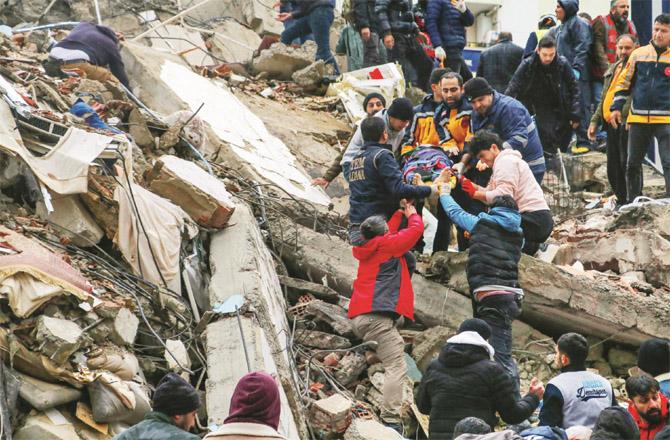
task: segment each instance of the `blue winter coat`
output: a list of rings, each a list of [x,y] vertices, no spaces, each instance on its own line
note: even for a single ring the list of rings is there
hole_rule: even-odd
[[[506,95],[494,92],[492,106],[487,115],[483,117],[473,110],[471,118],[472,132],[475,133],[480,130],[485,129],[491,130],[498,134],[503,140],[502,148],[511,148],[520,152],[523,158],[528,164],[534,174],[543,173],[546,169],[543,153],[543,149],[535,123],[528,111],[521,102]]]
[[[449,49],[462,51],[466,44],[466,32],[465,28],[473,25],[475,18],[472,12],[468,8],[464,14],[460,12],[452,5],[450,0],[432,0],[428,2],[425,20],[426,27],[434,47],[442,46],[446,51]]]
[[[558,54],[566,58],[574,70],[579,73],[578,80],[584,81],[588,81],[589,69],[589,52],[592,42],[592,36],[590,25],[585,21],[577,16],[579,9],[579,0],[560,0],[559,2],[563,7],[566,13],[566,17],[562,24],[552,30],[550,34],[556,37]]]

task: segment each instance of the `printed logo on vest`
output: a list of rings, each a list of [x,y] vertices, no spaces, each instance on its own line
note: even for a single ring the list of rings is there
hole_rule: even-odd
[[[608,392],[603,383],[599,380],[583,381],[582,383],[582,387],[578,388],[576,396],[577,399],[585,402],[592,399],[606,398],[608,396]]]

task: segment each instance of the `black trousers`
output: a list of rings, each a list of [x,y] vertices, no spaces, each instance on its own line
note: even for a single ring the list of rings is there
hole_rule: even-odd
[[[444,67],[450,69],[454,72],[459,73],[462,77],[464,81],[468,81],[468,80],[473,78],[473,74],[469,69],[464,59],[462,50],[455,50],[447,48],[445,50],[447,56],[446,58]]]
[[[395,43],[393,48],[389,51],[389,57],[391,61],[397,61],[403,68],[405,76],[410,69],[406,66],[409,64],[417,74],[416,85],[428,93],[431,93],[429,82],[430,75],[434,66],[431,60],[417,41],[413,35],[406,35],[393,33]],[[405,78],[409,81],[413,82],[411,78]]]
[[[572,137],[573,131],[568,120],[556,109],[543,106],[535,106],[535,118],[538,131],[545,155],[550,157],[556,155],[558,151],[566,152]]]
[[[538,251],[541,244],[545,242],[552,232],[554,223],[550,210],[541,210],[537,211],[525,212],[521,214],[521,226],[523,230],[524,238],[524,245],[522,251],[529,255],[533,255]]]
[[[487,212],[488,208],[486,204],[480,201],[472,199],[458,186],[450,193],[457,203],[467,212],[473,215],[477,215],[483,212]],[[489,168],[480,172],[474,167],[464,174],[466,177],[479,186],[486,187],[492,174],[492,170]],[[462,229],[457,227],[457,236],[458,248],[460,252],[467,250],[469,246],[469,238],[465,236],[465,231]]]
[[[620,124],[616,130],[609,124],[605,124],[607,135],[606,149],[607,153],[607,172],[608,180],[619,204],[626,204],[628,201],[627,196],[626,173],[626,167],[628,155],[627,149],[628,147],[628,131]]]

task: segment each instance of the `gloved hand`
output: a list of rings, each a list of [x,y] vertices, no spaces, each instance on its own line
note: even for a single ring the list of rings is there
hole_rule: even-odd
[[[439,46],[435,48],[435,55],[437,59],[442,60],[446,59],[446,53],[442,47],[440,46]]]
[[[465,13],[467,9],[467,7],[465,3],[465,0],[456,0],[454,3],[452,0],[452,3],[457,10],[461,13]]]
[[[417,23],[413,21],[412,22],[412,28],[411,33],[414,34],[418,34],[420,30],[420,29]]]
[[[467,178],[463,176],[461,176],[459,180],[460,186],[461,184],[461,188],[470,198],[474,198],[474,196],[476,192],[476,188],[474,184]]]
[[[577,80],[580,80],[581,75],[579,71],[575,69],[573,69],[573,72]]]
[[[459,162],[452,166],[452,169],[456,175],[461,176],[464,174],[465,164],[461,162]]]

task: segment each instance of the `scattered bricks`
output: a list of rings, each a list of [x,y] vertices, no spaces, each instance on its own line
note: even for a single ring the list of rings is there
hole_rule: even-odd
[[[344,349],[352,347],[350,341],[342,337],[318,331],[308,330],[298,330],[295,338],[295,342],[310,347],[327,350],[332,349]]]
[[[45,382],[27,375],[16,373],[20,379],[20,384],[19,395],[33,407],[41,411],[44,411],[51,408],[80,399],[82,396],[82,392],[74,388],[63,385]]]
[[[334,374],[337,381],[341,384],[346,387],[356,381],[361,374],[367,367],[367,363],[364,356],[358,353],[353,352],[349,352],[340,360],[339,365]]]
[[[415,340],[412,352],[412,356],[416,362],[420,370],[424,372],[432,360],[437,356],[449,337],[454,334],[454,331],[446,327],[440,326],[436,326],[425,331],[416,337]]]
[[[335,394],[325,399],[322,399],[314,403],[311,407],[310,416],[310,420],[312,427],[334,433],[343,433],[351,423],[351,409],[354,403],[347,398],[339,394]]]
[[[59,365],[65,363],[72,354],[79,349],[82,344],[82,329],[75,323],[68,320],[53,318],[43,315],[38,317],[34,333],[34,340],[40,342],[39,351]]]
[[[221,229],[226,225],[235,209],[235,205],[223,182],[208,173],[194,163],[169,155],[163,155],[155,164],[153,169],[147,176],[151,191],[170,200],[185,211],[200,225],[204,227]]]
[[[136,336],[139,323],[139,319],[127,308],[121,308],[114,319],[113,323],[112,332],[110,336],[113,342],[120,345],[131,346],[134,342]]]
[[[338,365],[340,358],[337,353],[329,353],[323,360],[323,364],[328,367],[334,367]]]
[[[325,323],[331,327],[337,334],[349,338],[354,337],[351,321],[347,316],[346,312],[342,307],[319,300],[316,300],[309,303],[306,308],[306,314],[314,316],[317,320]]]
[[[401,435],[392,429],[387,427],[376,421],[357,418],[351,423],[344,436],[344,440],[400,440],[404,438]]]

